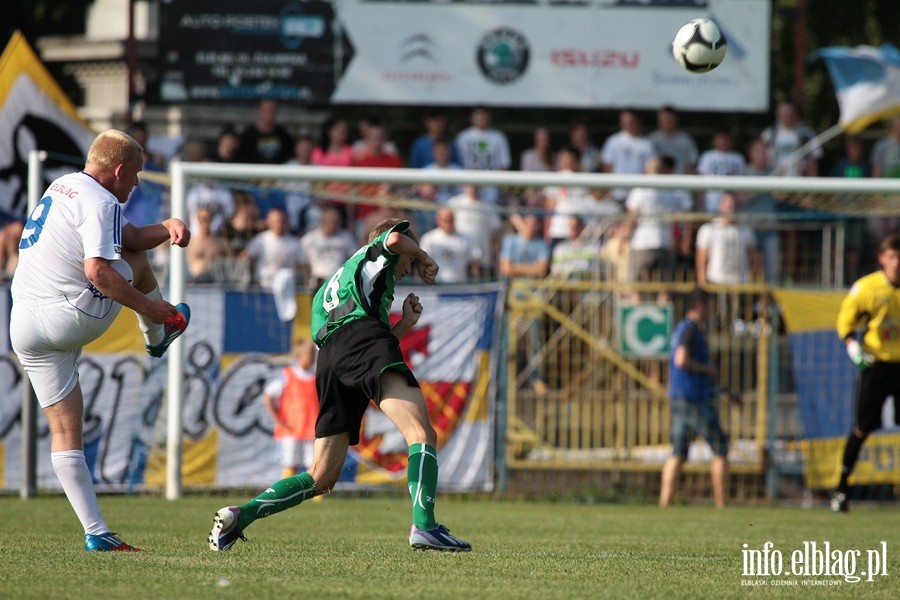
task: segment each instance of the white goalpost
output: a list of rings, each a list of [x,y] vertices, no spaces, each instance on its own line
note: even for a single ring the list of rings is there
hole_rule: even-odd
[[[801,205],[856,218],[900,215],[900,180],[884,179],[841,179],[829,178],[658,176],[596,174],[353,168],[335,168],[176,162],[170,164],[171,192],[171,215],[188,222],[186,194],[191,183],[200,180],[219,182],[264,182],[266,186],[303,182],[316,186],[329,183],[370,184],[374,182],[399,186],[438,185],[455,185],[496,186],[524,194],[525,190],[556,186],[575,187],[596,190],[640,187],[697,191],[726,189],[735,192],[769,192],[793,198]],[[176,499],[182,496],[183,409],[185,397],[185,358],[182,337],[168,350],[166,446],[166,499]],[[169,300],[174,304],[185,300],[188,277],[184,249],[172,247],[169,261]],[[403,208],[435,210],[437,205],[428,203],[412,194],[400,197],[361,199],[350,194],[346,202],[391,203]],[[842,270],[844,242],[843,232],[839,226],[832,233],[822,257],[823,262]],[[484,206],[483,210],[505,214],[529,208],[500,206]],[[679,219],[691,219],[691,215],[678,215]],[[834,256],[823,256],[828,252],[834,252]]]

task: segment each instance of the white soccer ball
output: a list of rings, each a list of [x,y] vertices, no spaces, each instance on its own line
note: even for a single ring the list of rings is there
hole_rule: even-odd
[[[689,71],[699,73],[707,72],[717,67],[724,59],[727,52],[727,45],[724,35],[713,20],[706,18],[700,18],[692,20],[679,29],[674,39],[672,46],[673,55],[678,64]]]

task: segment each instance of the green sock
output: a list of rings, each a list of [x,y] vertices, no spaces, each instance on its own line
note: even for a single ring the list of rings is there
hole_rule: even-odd
[[[280,480],[253,499],[240,506],[239,526],[242,530],[255,520],[272,515],[297,505],[315,495],[315,482],[309,473],[306,472]]]
[[[437,525],[434,515],[434,508],[438,477],[438,466],[435,448],[425,443],[409,446],[408,477],[408,485],[412,503],[413,522],[420,529],[426,530],[433,529]]]

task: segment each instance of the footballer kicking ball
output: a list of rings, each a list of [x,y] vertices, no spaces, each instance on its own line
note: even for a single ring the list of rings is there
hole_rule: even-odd
[[[679,29],[674,39],[672,46],[673,55],[678,64],[689,71],[697,73],[707,72],[717,67],[723,60],[727,52],[727,45],[724,35],[713,20],[706,18],[700,18],[692,20]]]

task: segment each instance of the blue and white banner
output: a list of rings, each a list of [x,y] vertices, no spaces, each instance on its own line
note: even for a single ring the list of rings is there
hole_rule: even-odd
[[[822,58],[834,85],[840,110],[840,126],[849,133],[857,133],[876,121],[895,114],[900,114],[900,50],[891,44],[885,44],[879,48],[868,46],[821,48],[811,55]]]
[[[272,433],[273,424],[262,403],[262,390],[290,358],[292,340],[308,334],[310,295],[298,295],[298,314],[293,323],[280,322],[273,297],[269,293],[228,291],[212,286],[189,288],[186,301],[192,308],[192,322],[184,336],[186,391],[183,409],[183,484],[189,488],[263,487],[282,477]],[[404,356],[419,380],[438,439],[442,490],[491,491],[494,477],[494,402],[501,316],[505,292],[501,283],[466,287],[422,287],[398,289],[398,299],[413,290],[426,308],[417,325],[400,341]],[[163,487],[165,483],[165,432],[166,361],[147,357],[134,313],[124,309],[108,333],[85,348],[79,371],[85,400],[84,448],[94,478],[101,488],[120,490]],[[339,487],[402,485],[406,482],[407,447],[395,427],[372,405],[365,416],[360,444],[351,449]],[[16,489],[21,483],[21,373],[14,355],[0,352],[0,490]],[[50,437],[45,420],[39,416],[38,487],[59,489],[50,461]],[[0,287],[0,323],[8,317],[9,287]]]

